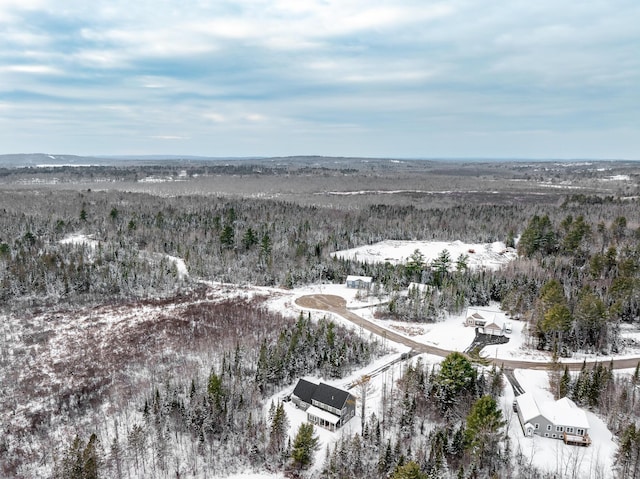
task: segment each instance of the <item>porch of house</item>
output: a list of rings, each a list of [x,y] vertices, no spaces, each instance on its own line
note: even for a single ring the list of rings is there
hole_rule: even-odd
[[[569,434],[564,431],[563,436],[564,443],[568,445],[588,446],[591,444],[591,440],[587,432],[583,435]]]
[[[307,409],[307,420],[311,423],[332,431],[334,431],[340,427],[340,417],[330,413],[315,406],[311,406],[311,407]]]

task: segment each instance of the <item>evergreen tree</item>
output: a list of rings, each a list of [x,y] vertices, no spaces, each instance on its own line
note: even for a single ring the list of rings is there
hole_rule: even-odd
[[[450,253],[447,249],[443,249],[440,253],[432,262],[432,268],[434,272],[434,285],[438,288],[442,286],[444,278],[447,276],[451,262],[451,258]]]
[[[479,458],[481,465],[484,455],[495,455],[495,451],[498,441],[497,433],[505,424],[501,411],[498,407],[494,398],[490,396],[483,396],[474,403],[469,414],[466,419],[465,440],[465,444],[472,452],[475,458]]]
[[[418,464],[412,461],[411,461],[403,465],[396,467],[393,474],[392,473],[391,479],[428,479],[427,474],[422,473]]]
[[[98,472],[101,465],[101,460],[99,452],[99,442],[95,433],[93,433],[84,449],[82,457],[83,459],[83,479],[97,479],[99,476]]]
[[[453,352],[444,359],[439,370],[434,379],[433,384],[435,396],[445,417],[449,417],[455,407],[461,404],[463,396],[468,395],[472,396],[475,392],[476,372],[471,363],[465,356],[457,352]]]
[[[99,475],[99,470],[102,464],[100,455],[98,438],[95,433],[90,436],[86,446],[81,439],[77,436],[67,450],[62,461],[61,467],[59,467],[55,475],[61,479],[98,479]]]
[[[213,401],[216,411],[219,413],[223,411],[226,394],[223,384],[222,377],[217,375],[216,373],[212,371],[209,376],[207,388],[207,392],[209,396]]]
[[[242,241],[243,247],[247,250],[252,249],[250,248],[258,243],[258,238],[256,234],[250,226],[245,233],[242,239]]]
[[[537,252],[547,255],[553,252],[557,249],[557,239],[548,215],[541,216],[535,215],[531,219],[522,234],[518,243],[518,252],[522,255],[529,257],[533,256]]]
[[[415,249],[413,253],[409,257],[406,263],[405,268],[405,273],[409,281],[420,281],[421,275],[425,265],[425,261],[424,256],[419,249]]]
[[[235,235],[234,228],[230,225],[226,225],[223,230],[220,236],[220,242],[223,248],[228,249],[232,249],[235,244]]]
[[[109,460],[110,464],[111,474],[115,479],[122,479],[123,476],[122,471],[122,467],[124,459],[123,452],[117,437],[114,437],[110,448]]]
[[[607,341],[607,320],[608,314],[607,309],[603,301],[594,293],[588,290],[583,290],[580,295],[579,299],[575,312],[575,329],[576,339],[580,348],[596,349],[598,350],[603,348]]]
[[[569,371],[568,366],[565,365],[563,376],[561,377],[559,385],[559,398],[565,397],[569,395],[571,383],[571,377]]]
[[[301,423],[293,442],[291,455],[294,465],[300,469],[308,467],[313,461],[313,454],[318,449],[319,439],[315,434],[315,429],[313,424],[307,423]]]
[[[274,412],[271,420],[271,424],[269,440],[269,450],[272,454],[281,455],[285,446],[289,423],[283,404],[279,403]]]

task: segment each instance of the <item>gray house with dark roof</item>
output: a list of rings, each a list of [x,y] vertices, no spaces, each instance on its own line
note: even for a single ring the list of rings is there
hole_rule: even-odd
[[[347,391],[334,387],[324,383],[316,384],[301,378],[293,391],[292,400],[296,406],[307,412],[307,420],[312,423],[331,430],[335,430],[339,428],[355,415],[356,398]]]

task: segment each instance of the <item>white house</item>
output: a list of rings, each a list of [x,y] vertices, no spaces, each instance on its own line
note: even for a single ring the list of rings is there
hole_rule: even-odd
[[[478,327],[484,327],[488,320],[485,318],[477,311],[473,312],[469,309],[468,315],[465,321],[465,326]]]
[[[361,289],[370,289],[372,282],[372,277],[364,276],[360,276],[348,275],[346,281],[346,285],[348,288]]]
[[[468,310],[467,317],[465,320],[465,326],[468,326],[478,328],[479,332],[484,334],[498,336],[504,336],[505,332],[509,332],[511,328],[507,331],[506,331],[505,324],[499,322],[495,319],[496,315],[494,312],[492,321],[475,310]]]
[[[539,401],[530,393],[525,393],[515,398],[517,414],[525,435],[530,437],[534,434],[544,437],[563,440],[567,444],[588,446],[591,442],[588,432],[589,425],[586,413],[568,398],[564,397],[557,401],[549,400]]]
[[[489,311],[482,311],[475,309],[467,309],[467,317],[464,321],[464,326],[470,326],[473,328],[477,328],[479,333],[488,334],[492,336],[503,336],[510,333],[512,328],[511,321],[501,321],[497,318],[505,319],[502,314]]]

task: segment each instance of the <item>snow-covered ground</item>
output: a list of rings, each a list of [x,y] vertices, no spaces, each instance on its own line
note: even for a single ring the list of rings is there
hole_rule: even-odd
[[[486,318],[499,324],[510,321],[512,328],[508,343],[486,347],[480,354],[493,358],[549,361],[550,357],[527,344],[526,323],[507,317],[497,304],[465,311],[457,315],[448,315],[441,321],[434,323],[406,323],[375,318],[374,314],[382,299],[365,295],[344,285],[319,284],[288,291],[271,288],[241,288],[244,295],[258,294],[267,296],[269,307],[285,314],[297,314],[296,298],[310,294],[333,294],[347,299],[347,307],[355,313],[379,325],[427,344],[454,351],[463,351],[472,343],[475,333],[474,328],[465,326],[464,321],[469,314],[476,311]],[[611,478],[616,445],[602,420],[587,410],[592,446],[585,448],[565,445],[562,441],[535,436],[531,439],[524,436],[516,415],[512,410],[513,390],[507,385],[502,404],[513,448],[534,466],[557,474],[563,478],[568,471],[578,470],[580,478]],[[374,245],[334,253],[339,256],[372,262],[377,261],[404,262],[417,248],[427,261],[432,261],[446,248],[454,261],[461,254],[469,255],[469,267],[499,268],[516,257],[515,251],[505,248],[504,243],[482,244],[467,244],[460,242],[426,242],[388,241]],[[383,416],[382,397],[388,397],[407,362],[393,364],[386,371],[373,375],[365,413],[368,418],[372,412]],[[327,446],[332,444],[342,435],[360,432],[360,409],[358,405],[356,416],[340,430],[333,432],[316,427],[321,444],[312,467],[316,470],[322,469]],[[321,381],[343,388],[364,374],[372,374],[408,350],[406,346],[392,343],[388,345],[394,352],[347,377],[335,382],[324,378],[306,378],[317,382]],[[550,397],[548,372],[541,371],[516,370],[515,374],[525,390],[533,392],[539,397]],[[284,402],[290,425],[289,435],[293,438],[301,422],[306,421],[306,414],[295,407],[292,402]],[[640,355],[640,334],[637,330],[621,331],[632,346],[624,355]],[[234,479],[281,479],[284,475],[246,471],[230,477]],[[75,243],[85,243],[94,249],[97,241],[82,235],[76,235],[63,241]],[[176,266],[181,278],[189,274],[181,258],[168,257]],[[424,364],[429,365],[439,363],[443,358],[430,355],[420,355]],[[293,386],[274,395],[272,399],[275,403],[292,392]],[[341,317],[333,315],[334,320],[349,327],[354,325]],[[213,289],[228,290],[231,285],[209,284]],[[312,311],[312,317],[318,318],[330,314],[322,311]],[[264,414],[268,414],[271,401],[266,402]]]
[[[84,245],[88,246],[93,249],[99,245],[99,242],[91,237],[91,235],[87,235],[80,233],[76,233],[68,236],[61,240],[60,241],[61,244]]]
[[[548,353],[538,351],[527,345],[526,322],[515,320],[506,316],[497,303],[481,308],[473,308],[458,315],[447,315],[442,321],[435,323],[405,323],[374,318],[374,312],[381,299],[370,297],[361,297],[357,290],[348,288],[344,285],[310,285],[294,290],[269,301],[270,307],[285,312],[296,308],[295,299],[307,294],[331,294],[344,297],[350,310],[371,321],[418,341],[454,351],[463,351],[472,343],[475,333],[474,328],[464,326],[464,320],[470,312],[477,311],[488,319],[498,322],[511,321],[512,328],[508,343],[486,347],[481,354],[491,358],[516,359],[546,362],[551,359]],[[507,382],[503,399],[503,412],[508,423],[509,433],[514,451],[519,451],[528,462],[538,468],[555,473],[560,477],[567,477],[567,473],[574,470],[579,471],[578,477],[589,478],[613,478],[612,470],[616,446],[602,419],[587,410],[592,442],[590,447],[567,446],[562,441],[540,437],[526,438],[512,409],[514,394]],[[383,413],[381,403],[384,390],[388,395],[407,364],[403,361],[392,366],[384,373],[374,376],[371,382],[373,391],[367,396],[366,417],[373,412],[379,415]],[[316,455],[313,469],[322,469],[327,445],[333,443],[342,435],[360,431],[360,410],[358,405],[356,416],[341,430],[332,432],[316,427],[321,446]],[[548,372],[544,371],[516,370],[516,375],[525,390],[533,392],[539,397],[551,397]],[[392,342],[389,346],[396,349],[395,353],[385,357],[339,381],[329,381],[324,378],[306,378],[316,382],[323,381],[343,389],[354,380],[377,369],[396,358],[409,348]],[[305,420],[305,414],[288,401],[284,406],[290,422],[290,436],[294,436],[300,423]],[[424,365],[439,363],[443,358],[431,355],[420,355]],[[293,391],[293,386],[272,397],[276,401]],[[353,324],[334,314],[335,321],[348,326]],[[640,355],[639,348],[631,348],[625,355]],[[312,311],[312,317],[322,317],[331,313]],[[263,475],[259,478],[276,479],[275,475]],[[265,408],[265,415],[268,410],[269,403]]]
[[[341,258],[371,263],[378,262],[388,262],[392,264],[398,264],[405,263],[416,250],[420,251],[426,262],[432,262],[445,248],[450,254],[451,261],[455,262],[460,255],[468,255],[467,265],[471,268],[497,269],[518,257],[517,253],[511,248],[506,248],[505,244],[500,242],[477,244],[464,243],[460,241],[446,242],[424,241],[405,241],[389,240],[374,244],[336,252],[331,255]]]

